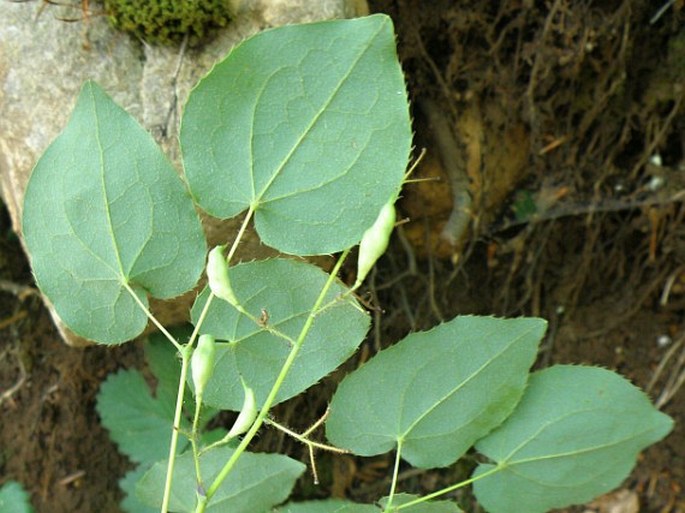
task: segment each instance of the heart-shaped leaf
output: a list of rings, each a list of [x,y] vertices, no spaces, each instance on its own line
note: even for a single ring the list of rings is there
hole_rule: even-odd
[[[200,332],[212,334],[216,339],[230,342],[217,344],[213,374],[205,389],[203,400],[207,405],[237,411],[241,409],[244,393],[240,379],[241,376],[254,391],[258,404],[263,404],[290,352],[291,344],[299,335],[315,302],[330,275],[315,266],[304,262],[280,258],[239,264],[230,268],[230,277],[233,290],[241,305],[253,318],[243,315],[228,303],[214,298]],[[277,396],[277,402],[281,402],[303,391],[344,362],[357,349],[369,328],[369,319],[352,297],[340,298],[348,289],[339,283],[333,283],[323,303],[330,305],[318,314]],[[209,294],[206,288],[197,299],[191,313],[192,320],[196,323]],[[288,336],[290,341],[273,334],[271,328]],[[257,322],[260,318],[265,322],[262,326]]]
[[[672,429],[674,421],[654,408],[644,393],[616,373],[601,368],[558,365],[533,374],[522,400],[512,415],[499,428],[477,443],[476,448],[496,463],[478,465],[473,477],[493,473],[474,482],[474,491],[480,503],[491,513],[542,513],[554,508],[561,508],[576,503],[583,503],[618,486],[634,466],[638,452],[661,439]]]
[[[194,197],[205,211],[220,218],[230,218],[251,206],[255,209],[255,226],[263,242],[285,253],[304,255],[333,253],[357,244],[382,207],[399,191],[408,159],[412,139],[409,112],[403,76],[396,55],[392,20],[383,14],[363,18],[282,27],[260,33],[239,45],[195,87],[185,107],[180,135],[186,175]]]
[[[381,454],[401,445],[401,456],[416,467],[440,467],[453,463],[476,441],[502,422],[512,411],[522,395],[538,346],[546,327],[545,321],[534,318],[500,319],[489,317],[462,316],[428,331],[410,335],[392,347],[381,352],[342,381],[331,403],[330,415],[326,425],[327,438],[333,443],[363,457]]]
[[[147,322],[146,315],[136,303],[131,291],[147,306],[147,293],[162,299],[177,296],[193,287],[202,272],[206,248],[202,230],[191,200],[180,179],[151,137],[93,82],[85,82],[68,126],[45,152],[34,169],[26,189],[23,219],[23,231],[37,283],[66,325],[78,335],[103,343],[119,343],[140,335]]]

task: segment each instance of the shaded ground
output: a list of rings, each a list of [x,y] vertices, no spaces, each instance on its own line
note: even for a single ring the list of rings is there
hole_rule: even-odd
[[[141,359],[135,344],[112,349],[97,347],[75,350],[66,346],[61,340],[39,298],[28,288],[16,289],[16,284],[32,285],[28,265],[15,236],[9,231],[10,225],[6,212],[2,212],[0,224],[0,274],[0,389],[2,393],[0,433],[0,481],[11,478],[25,485],[32,495],[32,502],[37,511],[64,512],[117,512],[120,495],[117,483],[119,475],[128,464],[117,452],[107,433],[100,425],[94,409],[94,401],[100,384],[109,373],[122,365],[129,365]]]
[[[683,199],[685,188],[685,14],[679,1],[652,25],[649,21],[659,6],[646,1],[575,2],[563,1],[476,2],[377,0],[371,7],[394,16],[400,52],[414,102],[418,145],[429,151],[415,175],[440,177],[440,181],[408,186],[402,206],[410,222],[402,226],[369,284],[368,300],[383,307],[375,332],[350,367],[414,329],[424,329],[460,313],[543,316],[551,323],[538,366],[559,362],[592,363],[617,370],[645,389],[676,421],[676,429],[664,442],[647,450],[624,488],[637,493],[643,512],[685,512],[685,390],[668,397],[682,375],[685,357],[685,232]],[[16,285],[31,286],[30,272],[5,219],[0,226],[0,326],[0,391],[16,391],[3,397],[0,433],[0,481],[11,477],[27,485],[38,512],[116,512],[119,495],[116,482],[128,466],[100,426],[93,402],[103,377],[120,366],[142,365],[139,347],[69,349],[60,342],[37,298]],[[297,491],[302,496],[348,496],[362,501],[377,498],[386,487],[391,464],[389,458],[358,459],[321,457],[322,486],[315,488],[304,478]],[[340,375],[327,377],[318,392],[279,407],[278,418],[295,428],[304,428],[322,413]],[[406,471],[400,486],[407,491],[427,491],[450,479],[445,473]],[[268,431],[258,441],[262,448],[281,449],[307,460],[303,449]],[[467,195],[452,194],[448,185],[460,184]],[[464,476],[470,462],[449,472]],[[458,496],[466,507],[471,498]]]

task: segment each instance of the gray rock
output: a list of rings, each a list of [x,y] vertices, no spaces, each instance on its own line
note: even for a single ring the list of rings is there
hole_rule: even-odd
[[[0,0],[0,186],[16,232],[21,236],[21,211],[25,187],[32,169],[40,155],[65,126],[83,82],[89,79],[95,80],[123,107],[153,134],[173,163],[180,169],[177,135],[179,106],[183,104],[194,84],[239,41],[265,28],[286,24],[367,14],[366,0],[235,0],[236,19],[202,49],[151,46],[111,28],[105,16],[94,15],[73,24],[57,19],[83,16],[77,1],[75,7],[46,5],[41,2],[13,2]],[[154,314],[165,324],[186,320],[193,293],[177,300],[153,305]],[[225,242],[236,229],[236,221],[220,222],[207,218],[203,220],[210,244]],[[253,234],[242,246],[242,259],[263,257],[267,251]],[[86,343],[65,329],[52,308],[48,306],[66,342],[76,346]]]

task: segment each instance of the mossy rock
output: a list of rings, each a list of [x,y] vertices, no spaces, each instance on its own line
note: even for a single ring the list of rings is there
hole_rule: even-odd
[[[230,11],[227,0],[104,0],[105,9],[109,16],[111,22],[117,29],[131,33],[150,44],[174,44],[182,41],[184,37],[188,36],[190,44],[196,44],[206,39],[213,29],[226,26],[230,19]]]

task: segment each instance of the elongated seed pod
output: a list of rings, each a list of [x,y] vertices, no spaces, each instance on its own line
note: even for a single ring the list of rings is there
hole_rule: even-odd
[[[224,300],[233,305],[238,304],[237,300],[231,286],[229,276],[229,268],[223,254],[224,246],[216,246],[208,254],[207,266],[206,270],[210,289],[214,295]]]
[[[361,240],[359,248],[357,276],[354,288],[357,288],[363,281],[382,254],[386,251],[396,218],[396,213],[394,205],[395,200],[394,196],[390,201],[383,206],[375,222],[370,228],[366,230]]]
[[[229,432],[227,437],[231,438],[243,434],[249,430],[257,416],[258,410],[253,389],[247,386],[241,379],[244,391],[244,402],[241,410],[235,422]]]
[[[213,336],[206,334],[200,336],[196,349],[195,348],[191,357],[191,371],[196,397],[201,400],[204,390],[213,372],[215,356],[215,340]]]

